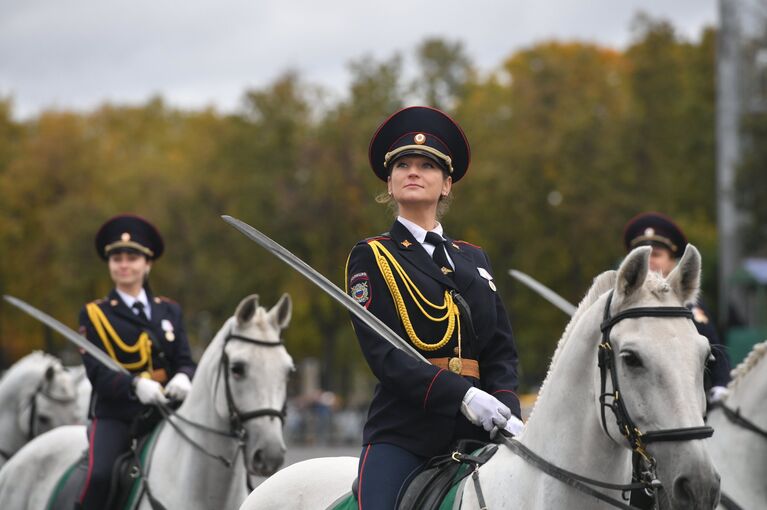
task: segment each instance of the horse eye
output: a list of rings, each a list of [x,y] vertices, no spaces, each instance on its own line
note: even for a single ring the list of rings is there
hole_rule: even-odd
[[[38,420],[39,424],[43,426],[47,426],[51,424],[51,418],[45,415],[38,415]]]
[[[627,351],[620,354],[620,356],[626,366],[631,367],[642,367],[643,365],[642,361],[639,356],[635,352]]]
[[[234,363],[231,367],[231,371],[235,378],[243,378],[246,372],[246,365],[243,363]]]

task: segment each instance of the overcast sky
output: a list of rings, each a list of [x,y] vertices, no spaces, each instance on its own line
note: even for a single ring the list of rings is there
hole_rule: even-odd
[[[347,62],[365,55],[388,59],[396,50],[408,56],[421,41],[433,36],[462,41],[470,57],[481,71],[491,71],[514,50],[548,39],[589,41],[620,48],[631,40],[631,21],[639,10],[671,21],[681,35],[697,40],[703,27],[717,23],[717,1],[713,0],[557,0],[544,1],[494,0],[389,1],[373,2],[342,0],[183,0],[0,0],[0,96],[13,96],[16,116],[27,117],[45,108],[90,109],[103,102],[138,103],[158,93],[173,105],[195,108],[211,105],[224,111],[236,108],[245,89],[266,85],[288,69],[296,69],[307,82],[322,86],[342,95],[349,78]]]

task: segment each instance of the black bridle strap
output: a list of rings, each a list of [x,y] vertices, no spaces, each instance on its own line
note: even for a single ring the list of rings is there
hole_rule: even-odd
[[[733,423],[739,426],[757,434],[767,439],[767,430],[761,428],[749,420],[743,417],[740,413],[740,409],[734,409],[730,408],[723,403],[719,402],[712,406],[721,408],[727,418]]]
[[[539,456],[516,439],[507,437],[502,432],[499,436],[505,445],[514,453],[543,472],[583,493],[601,500],[611,505],[624,510],[641,510],[637,507],[632,506],[589,487],[591,485],[612,490],[625,491],[648,488],[647,484],[642,483],[622,484],[614,484],[591,479],[558,467]]]
[[[670,429],[658,431],[651,431],[641,435],[641,439],[643,443],[660,442],[667,442],[704,439],[712,436],[714,431],[712,427],[706,426],[693,427]]]

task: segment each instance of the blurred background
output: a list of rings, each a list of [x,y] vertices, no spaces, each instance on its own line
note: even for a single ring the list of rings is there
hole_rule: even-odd
[[[767,0],[590,2],[554,1],[539,5],[527,2],[389,2],[371,7],[353,2],[127,2],[1,2],[0,7],[0,293],[18,296],[75,328],[82,303],[104,296],[111,286],[106,266],[97,258],[92,237],[104,219],[131,211],[151,219],[165,236],[166,253],[152,271],[153,290],[181,302],[197,358],[243,296],[257,292],[269,307],[286,291],[294,298],[293,320],[283,337],[299,369],[292,381],[288,433],[297,444],[357,443],[374,381],[358,349],[346,311],[296,273],[219,220],[222,213],[239,217],[269,235],[341,287],[347,254],[357,240],[387,230],[393,217],[373,199],[384,187],[368,168],[367,146],[373,131],[391,112],[410,104],[429,104],[450,112],[465,129],[474,153],[468,177],[455,187],[455,200],[443,223],[450,236],[484,246],[493,262],[499,288],[511,317],[521,358],[522,391],[534,395],[569,317],[506,275],[509,268],[521,269],[576,304],[597,274],[615,267],[623,257],[622,225],[640,211],[657,210],[673,217],[704,256],[704,294],[715,314],[734,366],[767,332]],[[43,349],[76,364],[79,356],[68,342],[4,303],[0,307],[0,368],[35,349]]]

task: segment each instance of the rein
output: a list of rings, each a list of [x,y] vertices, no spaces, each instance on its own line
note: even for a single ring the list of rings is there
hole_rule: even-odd
[[[692,312],[684,307],[640,307],[627,309],[611,317],[610,310],[613,294],[612,290],[607,299],[601,325],[602,338],[598,352],[598,363],[601,381],[600,405],[602,427],[606,434],[610,436],[607,426],[605,408],[609,408],[613,412],[618,426],[633,452],[639,455],[642,471],[638,482],[629,484],[612,484],[584,477],[558,467],[536,454],[517,440],[506,436],[504,430],[498,435],[503,443],[513,452],[540,470],[583,493],[594,497],[623,510],[639,510],[638,508],[601,493],[588,485],[613,490],[628,491],[643,489],[654,496],[657,506],[658,490],[663,486],[657,478],[657,462],[645,449],[646,444],[653,442],[697,440],[710,437],[713,433],[713,428],[706,426],[663,429],[642,433],[629,414],[624,402],[620,397],[620,390],[616,369],[614,352],[610,337],[611,330],[618,322],[629,318],[652,317],[684,317],[692,320]],[[605,392],[608,371],[612,385],[612,393]],[[606,401],[608,397],[613,399],[611,404]]]
[[[717,408],[717,407],[721,408],[728,420],[734,424],[757,434],[766,439],[767,439],[767,430],[760,427],[740,414],[740,409],[732,409],[721,402],[717,402],[712,407]]]
[[[720,401],[712,405],[712,408],[721,408],[727,419],[735,425],[750,431],[766,439],[767,439],[767,431],[745,418],[740,413],[740,409],[732,409]],[[720,503],[726,510],[744,510],[735,501],[723,492],[720,492]]]

